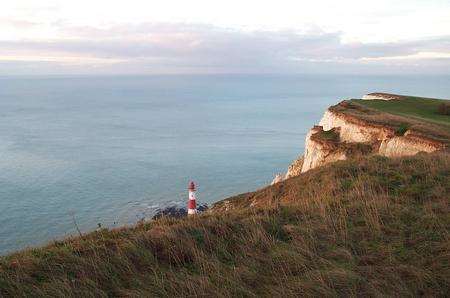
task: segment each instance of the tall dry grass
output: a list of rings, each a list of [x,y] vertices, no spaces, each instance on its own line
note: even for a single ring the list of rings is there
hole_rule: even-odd
[[[397,159],[390,159],[379,157],[341,162],[315,170],[264,189],[228,199],[227,212],[223,202],[217,204],[210,213],[187,219],[176,219],[165,218],[128,228],[101,231],[51,244],[47,247],[23,251],[0,259],[0,296],[10,297],[216,297],[381,296],[446,296],[450,290],[449,226],[450,158],[448,154],[442,153]]]

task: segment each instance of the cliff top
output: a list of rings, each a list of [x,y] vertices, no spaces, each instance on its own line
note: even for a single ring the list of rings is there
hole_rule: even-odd
[[[450,116],[439,113],[439,106],[450,104],[448,100],[422,98],[405,96],[402,100],[387,101],[383,100],[363,100],[355,99],[342,102],[329,108],[331,111],[342,114],[348,117],[350,121],[377,126],[381,126],[391,129],[397,134],[403,134],[407,131],[444,143],[450,144]]]
[[[384,112],[409,118],[411,117],[420,121],[429,122],[435,124],[442,125],[450,130],[450,116],[440,112],[439,109],[442,105],[450,105],[450,100],[427,98],[407,96],[400,96],[401,100],[386,101],[382,100],[358,101],[353,101],[357,104]]]

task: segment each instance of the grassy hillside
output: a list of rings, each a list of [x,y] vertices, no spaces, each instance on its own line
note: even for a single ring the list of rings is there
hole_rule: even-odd
[[[389,101],[383,100],[357,100],[356,102],[361,105],[379,110],[385,112],[397,115],[409,117],[413,117],[420,120],[429,122],[445,126],[450,131],[450,116],[446,115],[441,115],[437,113],[439,106],[444,103],[450,104],[450,101],[446,100],[415,97],[406,96],[400,100],[393,100]]]
[[[51,244],[47,247],[24,251],[0,259],[0,297],[47,297],[168,296],[237,297],[304,296],[446,296],[450,291],[450,207],[450,154],[440,153],[397,159],[376,157],[360,160],[338,162],[252,193],[242,195],[217,204],[210,213],[187,219],[164,219],[140,224],[135,227],[101,231]]]

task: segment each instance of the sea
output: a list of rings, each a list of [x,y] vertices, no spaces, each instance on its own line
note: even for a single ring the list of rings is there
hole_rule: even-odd
[[[297,75],[223,75],[85,76],[30,76],[0,77],[0,254],[6,254],[19,249],[38,246],[69,236],[94,230],[99,226],[111,228],[133,224],[142,219],[150,219],[158,208],[174,205],[183,206],[187,200],[187,186],[190,179],[198,184],[197,196],[199,203],[210,204],[233,195],[258,189],[268,185],[276,173],[285,172],[290,162],[303,152],[305,133],[319,121],[325,109],[343,99],[360,97],[364,94],[377,91],[431,97],[450,98],[450,76],[427,76]]]

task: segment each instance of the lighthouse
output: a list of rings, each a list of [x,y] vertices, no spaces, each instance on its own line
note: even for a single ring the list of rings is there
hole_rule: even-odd
[[[196,188],[195,184],[192,180],[189,184],[188,189],[189,198],[188,205],[188,215],[192,215],[197,213],[196,204],[196,198],[195,194]]]

